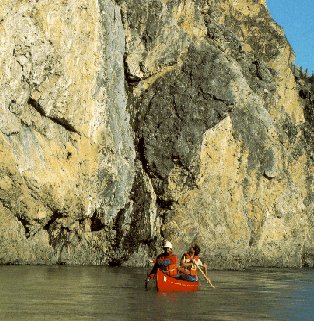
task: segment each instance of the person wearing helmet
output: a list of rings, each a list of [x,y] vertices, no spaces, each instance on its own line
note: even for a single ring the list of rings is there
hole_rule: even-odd
[[[202,261],[199,256],[200,251],[200,247],[196,244],[193,244],[190,248],[188,252],[184,253],[181,259],[180,263],[179,272],[180,272],[179,277],[181,279],[194,282],[198,280],[197,267],[198,266],[203,268],[206,276],[207,276],[207,267],[206,263],[202,262]]]
[[[163,245],[163,253],[159,254],[156,259],[153,267],[146,281],[147,283],[150,279],[155,278],[157,271],[157,269],[161,269],[164,273],[170,276],[175,277],[177,276],[177,270],[178,260],[177,256],[173,253],[172,249],[172,245],[170,241],[165,241]]]

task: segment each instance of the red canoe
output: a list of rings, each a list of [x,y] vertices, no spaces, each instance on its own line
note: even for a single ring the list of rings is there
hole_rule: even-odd
[[[159,268],[157,274],[156,282],[157,286],[157,290],[162,292],[169,291],[197,291],[199,288],[199,282],[191,282],[170,277],[162,272]]]

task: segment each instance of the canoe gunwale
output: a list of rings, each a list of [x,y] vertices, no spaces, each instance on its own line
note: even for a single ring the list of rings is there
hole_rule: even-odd
[[[159,269],[158,268],[156,279],[157,290],[160,291],[164,292],[173,291],[197,291],[199,288],[199,282],[192,282],[183,280],[168,276],[168,275],[164,273]]]

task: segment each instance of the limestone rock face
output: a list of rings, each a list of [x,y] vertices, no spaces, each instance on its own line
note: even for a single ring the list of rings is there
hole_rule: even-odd
[[[296,77],[291,67],[294,56],[281,28],[270,18],[265,1],[171,0],[116,0],[22,1],[4,0],[0,5],[1,74],[0,151],[0,263],[5,264],[77,264],[144,265],[147,257],[159,252],[162,239],[170,239],[178,256],[194,241],[200,244],[203,256],[211,268],[240,268],[252,266],[302,267],[314,265],[313,160],[313,90],[310,77]]]
[[[134,145],[124,85],[124,72],[123,61],[125,35],[120,15],[120,8],[110,1],[94,2],[74,1],[23,1],[17,6],[15,1],[4,1],[0,12],[5,13],[1,23],[1,42],[6,51],[1,51],[1,88],[1,146],[1,240],[5,245],[0,261],[17,263],[52,263],[62,261],[81,264],[106,262],[109,253],[112,249],[113,228],[116,214],[125,207],[131,208],[129,196],[134,176]]]

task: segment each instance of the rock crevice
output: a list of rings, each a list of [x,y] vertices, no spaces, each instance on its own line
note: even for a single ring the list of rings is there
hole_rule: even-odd
[[[314,265],[313,164],[313,78],[292,67],[294,55],[283,31],[271,18],[264,1],[173,0],[165,1],[100,0],[91,2],[85,0],[16,2],[12,0],[5,0],[0,6],[2,14],[0,40],[3,49],[0,53],[1,83],[0,140],[0,242],[2,250],[0,264],[94,264],[142,266],[149,256],[156,255],[164,239],[169,239],[179,255],[193,242],[199,242],[204,257],[211,268],[239,269],[251,266],[310,267]]]

